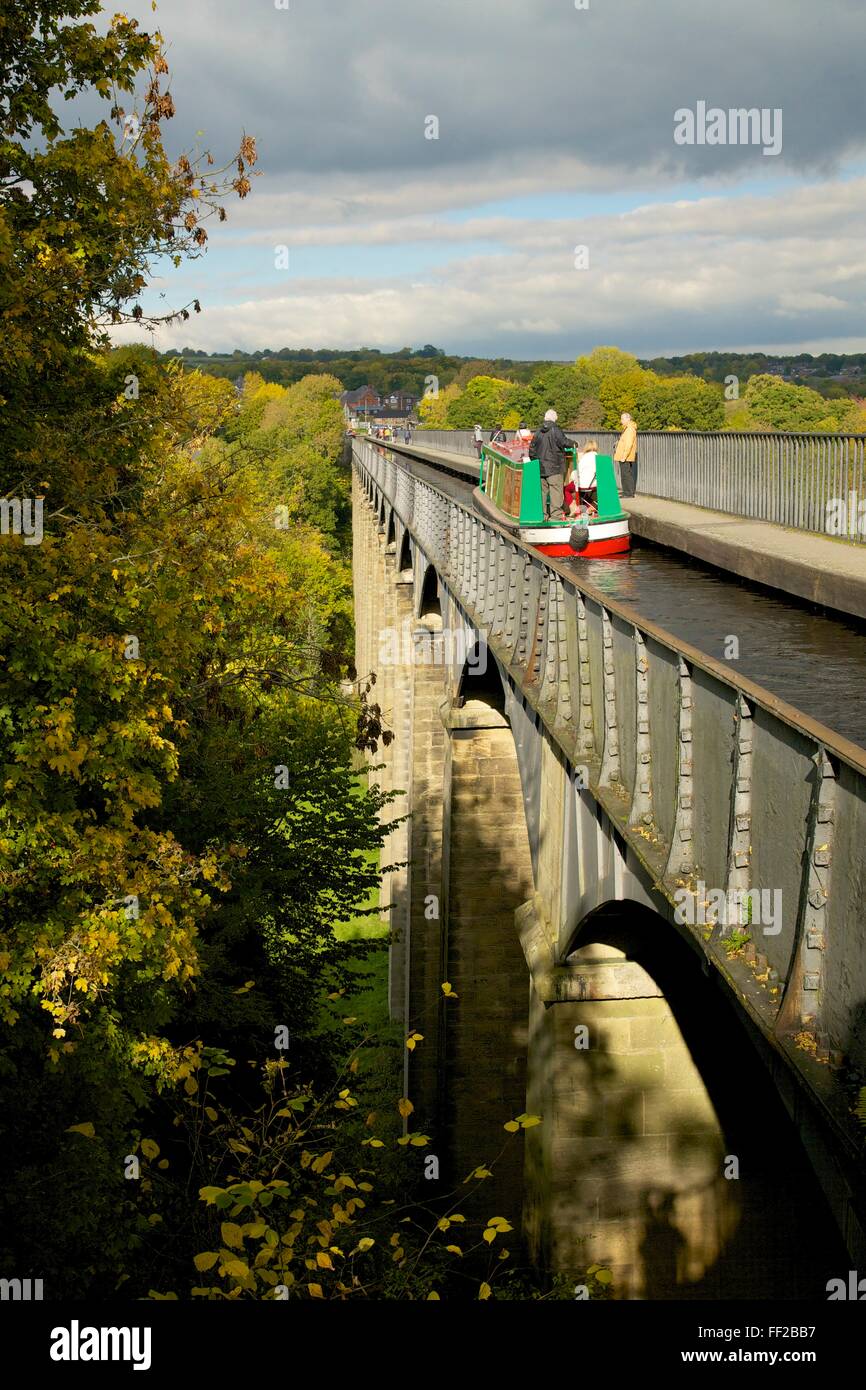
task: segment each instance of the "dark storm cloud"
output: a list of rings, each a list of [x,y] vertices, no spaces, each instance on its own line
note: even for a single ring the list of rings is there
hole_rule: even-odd
[[[824,169],[866,143],[866,106],[861,73],[866,11],[856,0],[737,0],[710,4],[681,0],[590,0],[589,10],[576,10],[569,0],[413,0],[291,0],[287,11],[266,0],[165,0],[155,16],[169,44],[177,112],[171,137],[186,145],[201,127],[219,150],[231,149],[241,126],[256,134],[269,174],[355,175],[388,181],[422,169],[458,176],[461,165],[484,163],[517,175],[530,166],[543,178],[545,158],[571,156],[604,178],[612,173],[701,177]],[[784,136],[782,156],[773,160],[756,148],[674,144],[674,111],[700,101],[721,108],[782,108]],[[439,140],[424,140],[424,118],[432,114],[440,120]],[[154,27],[149,5],[135,10],[144,25]]]

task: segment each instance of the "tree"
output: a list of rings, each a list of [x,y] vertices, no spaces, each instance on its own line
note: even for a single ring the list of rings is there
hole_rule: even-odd
[[[500,423],[505,409],[505,405],[512,383],[499,378],[488,376],[476,376],[470,381],[465,390],[448,405],[447,417],[449,428],[470,429],[478,422],[484,428],[490,429]]]
[[[572,427],[576,430],[599,430],[603,428],[604,422],[604,410],[597,398],[591,396],[584,398],[581,402]]]
[[[17,1143],[0,1145],[0,1258],[4,1273],[36,1267],[48,1275],[54,1296],[110,1291],[145,1237],[119,1162],[145,1109],[173,1076],[174,1047],[198,1032],[262,1037],[295,1017],[311,1031],[325,977],[345,989],[358,947],[333,944],[332,920],[365,899],[375,879],[382,798],[356,789],[349,764],[354,743],[374,739],[379,710],[350,699],[339,691],[348,670],[348,570],[305,514],[300,484],[323,485],[342,431],[334,380],[301,385],[271,429],[286,446],[271,457],[229,437],[239,413],[234,388],[139,345],[108,351],[105,329],[113,323],[148,321],[137,300],[154,256],[201,254],[203,208],[219,215],[219,183],[205,160],[166,159],[160,127],[173,111],[159,40],[118,15],[103,38],[80,20],[95,4],[47,2],[0,23],[0,58],[7,83],[0,112],[0,297],[6,331],[0,341],[1,494],[21,507],[44,504],[44,529],[32,546],[25,532],[0,537],[0,760],[4,768],[0,831],[0,1110]],[[131,91],[143,71],[149,86],[129,136],[104,123],[65,136],[48,100],[52,90]],[[255,146],[246,138],[223,186],[246,196]],[[274,506],[287,494],[294,510],[291,529]],[[321,1044],[314,1065],[329,1070],[330,1050]],[[260,379],[247,387],[252,398],[270,390]]]
[[[638,399],[643,391],[655,381],[654,375],[636,366],[604,376],[598,389],[598,395],[604,414],[604,427],[613,429],[619,427],[621,414],[626,411],[636,416]],[[645,423],[640,419],[640,426]]]
[[[642,429],[719,430],[724,422],[724,401],[722,389],[694,376],[656,378],[641,388],[637,394],[634,412]]]
[[[592,393],[593,381],[591,374],[573,366],[560,364],[544,367],[533,376],[531,384],[532,405],[531,418],[539,422],[546,410],[553,407],[557,412],[562,428],[572,428],[577,418],[583,400]]]
[[[848,402],[829,402],[810,388],[790,385],[773,375],[763,374],[750,378],[745,393],[745,400],[752,418],[759,424],[783,431],[837,431],[840,427],[840,418],[846,418],[849,413]]]
[[[436,395],[424,395],[419,404],[418,413],[423,429],[439,430],[448,428],[448,412],[451,406],[462,394],[461,389],[455,382],[444,388],[440,388]]]
[[[598,395],[601,384],[605,378],[638,369],[639,365],[636,357],[613,346],[595,347],[589,355],[581,356],[576,360],[575,367],[587,377],[591,390],[587,394]]]

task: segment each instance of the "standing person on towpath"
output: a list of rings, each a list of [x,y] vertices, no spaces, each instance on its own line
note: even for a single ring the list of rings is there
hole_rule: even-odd
[[[529,456],[538,460],[540,467],[542,494],[546,518],[562,518],[564,501],[564,474],[566,458],[565,450],[569,447],[569,441],[558,424],[557,411],[549,409],[545,414],[543,423],[529,446]]]
[[[481,424],[476,424],[474,428],[474,441],[476,456],[480,457],[483,440],[483,434]]]
[[[615,450],[614,461],[620,465],[621,495],[627,497],[636,496],[637,476],[637,426],[628,412],[623,412],[621,416],[622,431]]]

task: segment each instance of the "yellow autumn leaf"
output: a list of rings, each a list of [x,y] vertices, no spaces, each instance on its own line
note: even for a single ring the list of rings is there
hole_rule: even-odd
[[[478,1296],[480,1301],[486,1300],[490,1298],[492,1293],[489,1283],[483,1282],[480,1287]]]
[[[235,1249],[241,1249],[243,1246],[243,1232],[240,1226],[232,1222],[226,1222],[221,1224],[221,1237],[225,1245]]]
[[[358,1241],[357,1250],[360,1252],[365,1252],[371,1248],[375,1243],[374,1238],[365,1237]]]
[[[317,1283],[311,1283],[307,1286],[311,1296],[317,1298],[322,1298],[324,1297],[321,1285]]]
[[[441,1301],[439,1294],[435,1291],[431,1291],[428,1296],[426,1301]]]
[[[92,1122],[85,1122],[80,1124],[69,1126],[66,1132],[78,1133],[86,1137],[91,1138],[95,1138],[95,1129]]]
[[[328,1253],[323,1251],[318,1251],[316,1254],[316,1262],[318,1267],[331,1270],[333,1269],[333,1263]]]
[[[456,1245],[450,1244],[445,1247],[448,1252],[455,1254],[462,1257],[462,1248]]]
[[[242,1260],[238,1259],[232,1259],[223,1263],[222,1268],[226,1274],[235,1279],[242,1280],[249,1278],[250,1273],[248,1265]]]
[[[159,1155],[160,1150],[158,1145],[154,1140],[148,1139],[143,1139],[140,1146],[143,1154],[150,1160],[156,1159]]]
[[[407,1098],[402,1098],[398,1100],[397,1105],[398,1111],[402,1118],[406,1118],[412,1114],[414,1110],[414,1104]]]
[[[520,1128],[519,1122],[512,1120],[505,1123],[503,1127],[507,1132],[518,1132]]]
[[[194,1263],[197,1270],[201,1272],[207,1271],[215,1265],[219,1258],[218,1252],[202,1252],[194,1257]]]

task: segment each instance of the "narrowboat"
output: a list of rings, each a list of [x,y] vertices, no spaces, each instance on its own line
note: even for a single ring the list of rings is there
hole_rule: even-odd
[[[594,502],[578,497],[581,514],[565,519],[545,519],[539,462],[526,456],[524,442],[510,443],[484,444],[481,448],[479,482],[473,493],[474,506],[480,513],[520,536],[523,541],[549,556],[563,558],[597,558],[622,554],[630,548],[628,516],[621,507],[612,457],[596,454],[596,498]],[[569,473],[577,466],[577,450],[575,446],[565,451],[570,460]]]

